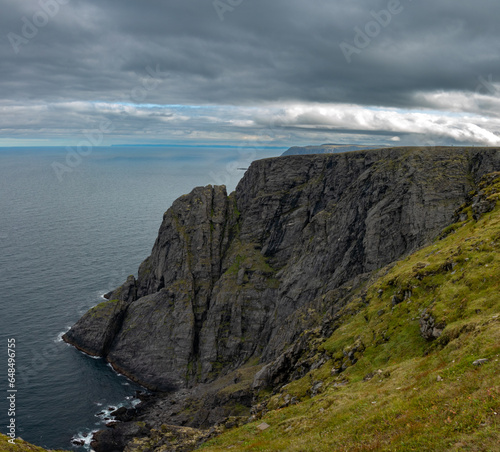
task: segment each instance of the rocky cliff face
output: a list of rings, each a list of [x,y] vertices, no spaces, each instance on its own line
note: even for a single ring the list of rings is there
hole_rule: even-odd
[[[314,326],[327,313],[333,317],[337,306],[353,281],[361,281],[369,274],[417,248],[435,236],[447,224],[483,174],[500,169],[500,149],[435,148],[429,149],[392,148],[342,154],[291,156],[253,162],[233,194],[227,196],[224,186],[198,188],[178,199],[166,213],[151,254],[140,266],[137,279],[132,276],[103,303],[90,310],[63,338],[89,354],[104,356],[118,370],[152,389],[171,390],[210,381],[251,361],[269,362],[281,355],[305,329]]]
[[[379,149],[386,146],[372,146],[374,145],[366,146],[360,145],[338,144],[325,144],[321,145],[316,145],[300,147],[298,146],[294,146],[290,148],[282,154],[282,156],[293,155],[320,154],[340,153],[344,152],[361,151],[365,151],[371,149]]]

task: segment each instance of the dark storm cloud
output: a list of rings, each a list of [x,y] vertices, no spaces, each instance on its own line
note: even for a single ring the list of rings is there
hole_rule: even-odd
[[[493,0],[468,1],[462,0],[423,1],[399,0],[363,0],[355,2],[324,0],[188,0],[157,1],[119,0],[0,0],[2,41],[0,49],[0,95],[6,112],[10,106],[63,103],[77,125],[83,114],[90,123],[89,111],[72,111],[69,102],[98,102],[167,105],[257,106],[300,103],[345,104],[405,109],[426,108],[461,111],[477,114],[479,106],[487,105],[493,115],[498,95],[491,87],[478,87],[478,78],[492,76],[496,84],[500,79],[500,31],[496,21],[500,15],[500,2]],[[44,117],[50,124],[53,111],[49,108],[43,117],[32,121],[43,128]],[[145,115],[127,116],[127,124],[133,128],[133,120],[144,121]],[[450,97],[437,99],[432,93],[448,93]],[[224,124],[228,119],[225,114],[215,114]],[[167,121],[159,112],[153,121]],[[486,98],[464,101],[479,94]],[[94,115],[109,115],[99,109]],[[463,96],[457,106],[457,92]],[[252,121],[242,113],[242,120]],[[318,131],[325,125],[318,122]],[[355,123],[352,130],[361,129]]]

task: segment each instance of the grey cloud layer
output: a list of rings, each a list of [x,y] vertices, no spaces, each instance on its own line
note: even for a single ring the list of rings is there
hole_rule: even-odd
[[[500,2],[492,0],[399,1],[399,10],[371,41],[348,63],[339,45],[342,41],[355,46],[355,26],[362,30],[373,18],[369,12],[388,8],[389,1],[265,0],[244,0],[220,19],[211,0],[136,1],[126,0],[67,0],[58,5],[58,11],[27,43],[19,44],[17,54],[11,44],[13,33],[22,37],[23,17],[31,21],[42,6],[59,0],[0,0],[3,41],[0,50],[0,98],[4,101],[0,116],[11,106],[47,105],[48,110],[41,118],[39,128],[52,127],[52,113],[64,104],[76,121],[92,122],[87,105],[83,111],[71,111],[68,102],[148,103],[162,105],[202,105],[247,107],[264,105],[349,104],[405,109],[429,108],[477,113],[484,105],[486,117],[494,116],[498,97],[496,90],[478,90],[478,77],[491,77],[500,82],[500,32],[497,21],[500,16]],[[160,68],[154,88],[142,99],[136,88],[148,80],[147,68]],[[193,118],[202,130],[213,123],[229,125],[224,112],[215,122]],[[127,115],[127,127],[142,124],[148,116],[146,108],[143,115]],[[238,119],[257,128],[258,118],[249,117],[251,111],[238,110]],[[163,111],[152,113],[153,122],[168,123]],[[342,131],[346,124],[325,120]],[[170,122],[177,126],[184,121],[174,115]],[[286,127],[305,126],[297,119]],[[107,116],[110,112],[95,110],[95,114]],[[360,129],[355,118],[352,130]],[[446,93],[444,97],[436,98],[435,93]]]

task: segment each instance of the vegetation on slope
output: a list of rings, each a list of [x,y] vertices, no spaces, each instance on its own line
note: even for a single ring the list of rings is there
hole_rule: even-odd
[[[63,451],[48,451],[42,448],[28,443],[20,439],[16,439],[14,444],[9,443],[9,437],[8,437],[0,433],[0,451],[5,452],[65,452]]]
[[[435,243],[398,262],[369,288],[365,298],[353,301],[356,306],[346,306],[344,322],[318,349],[318,357],[326,352],[330,359],[320,367],[268,396],[263,417],[236,429],[230,430],[201,447],[205,452],[226,451],[366,451],[375,450],[398,451],[496,451],[500,442],[500,205],[500,173],[495,173],[480,187],[479,208],[464,206],[459,216],[461,221],[446,229]],[[479,216],[481,206],[489,203],[495,209]]]

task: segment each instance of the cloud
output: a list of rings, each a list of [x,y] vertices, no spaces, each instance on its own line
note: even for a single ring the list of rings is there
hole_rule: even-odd
[[[500,100],[500,31],[497,25],[500,4],[492,0],[481,0],[479,4],[463,0],[421,1],[400,0],[400,10],[348,64],[339,44],[345,42],[355,45],[356,30],[364,30],[377,12],[388,9],[388,1],[330,2],[322,0],[245,0],[225,12],[222,22],[211,1],[201,0],[142,3],[130,0],[27,0],[20,2],[1,0],[0,28],[4,34],[0,52],[1,140],[35,137],[70,141],[105,117],[116,125],[107,138],[112,142],[135,140],[216,140],[239,142],[260,136],[281,144],[306,144],[337,140],[388,141],[400,135],[401,143],[426,134],[447,142],[498,144]],[[13,34],[22,40],[12,45]]]

